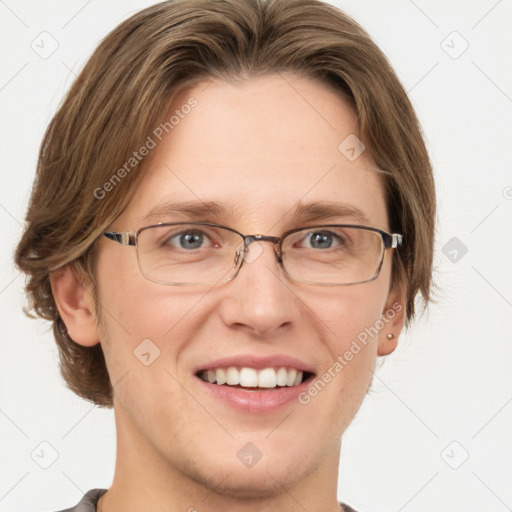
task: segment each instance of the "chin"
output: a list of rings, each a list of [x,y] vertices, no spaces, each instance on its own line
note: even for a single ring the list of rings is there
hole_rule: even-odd
[[[283,488],[291,487],[304,476],[304,467],[301,467],[301,475],[296,470],[291,472],[288,464],[278,464],[278,456],[277,460],[265,461],[261,460],[251,468],[242,467],[240,463],[234,464],[230,461],[225,461],[222,468],[218,466],[205,466],[188,468],[192,470],[189,474],[190,478],[216,494],[243,499],[263,499],[275,497],[283,492]]]

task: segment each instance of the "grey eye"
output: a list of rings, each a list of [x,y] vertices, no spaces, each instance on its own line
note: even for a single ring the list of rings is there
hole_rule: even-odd
[[[315,231],[307,234],[303,242],[306,247],[310,247],[316,249],[327,249],[333,246],[339,245],[340,241],[339,237],[330,231]]]
[[[205,234],[199,231],[188,231],[177,234],[170,238],[167,243],[170,245],[178,247],[181,249],[191,250],[189,249],[197,249],[203,246],[203,244],[208,238]]]

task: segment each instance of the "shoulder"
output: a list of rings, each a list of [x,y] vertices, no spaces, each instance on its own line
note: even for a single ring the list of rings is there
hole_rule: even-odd
[[[345,512],[356,512],[353,508],[348,505],[345,504],[340,502],[340,506],[342,511]]]
[[[60,512],[96,512],[97,503],[99,499],[106,491],[106,489],[92,489],[86,493],[78,504],[71,508],[59,511]],[[347,505],[340,502],[340,506],[343,512],[356,512],[353,508]]]
[[[66,509],[58,512],[96,512],[97,503],[99,499],[106,491],[106,489],[92,489],[87,492],[83,497],[78,504],[71,508]]]

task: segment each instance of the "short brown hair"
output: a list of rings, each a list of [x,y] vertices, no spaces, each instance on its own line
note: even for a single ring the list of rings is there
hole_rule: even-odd
[[[205,79],[235,80],[268,73],[292,72],[325,83],[347,98],[357,114],[360,136],[375,164],[382,169],[391,231],[405,234],[406,244],[394,253],[392,284],[406,284],[407,322],[413,318],[418,291],[426,305],[430,298],[435,214],[435,192],[431,166],[418,121],[407,95],[385,56],[361,27],[337,8],[316,0],[177,0],[159,3],[143,10],[122,23],[103,40],[78,77],[48,127],[41,145],[36,175],[26,219],[26,227],[15,254],[17,267],[27,274],[26,291],[35,314],[52,322],[61,360],[61,372],[69,388],[80,396],[101,406],[112,407],[112,389],[101,346],[84,347],[71,340],[59,315],[50,285],[49,273],[67,265],[97,288],[94,272],[94,243],[105,229],[126,207],[142,178],[144,162],[123,177],[122,186],[115,187],[99,201],[95,190],[110,179],[162,120],[173,100],[186,87]]]

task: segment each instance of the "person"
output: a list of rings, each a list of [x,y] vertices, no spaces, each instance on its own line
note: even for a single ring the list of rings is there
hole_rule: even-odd
[[[52,322],[65,382],[79,397],[114,410],[117,436],[116,468],[110,488],[90,490],[72,511],[243,511],[266,510],[321,512],[353,509],[337,500],[337,484],[342,435],[354,417],[370,385],[377,358],[394,352],[402,330],[430,300],[435,212],[435,193],[432,170],[417,117],[403,88],[383,53],[356,22],[332,5],[315,0],[180,0],[158,3],[125,20],[104,39],[77,78],[44,135],[23,235],[14,256],[19,269],[27,274],[26,290],[34,313]]]

